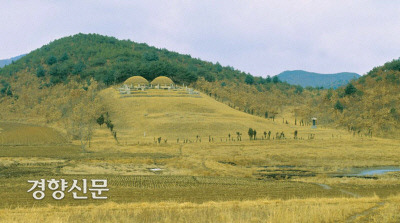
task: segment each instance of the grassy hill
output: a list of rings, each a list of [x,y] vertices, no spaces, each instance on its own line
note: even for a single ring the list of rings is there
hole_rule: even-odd
[[[348,84],[352,80],[357,80],[360,76],[359,74],[346,72],[331,74],[323,74],[311,72],[300,70],[294,70],[292,71],[285,71],[279,74],[278,75],[279,79],[293,85],[299,85],[303,87],[322,87],[326,89],[333,88],[335,89],[341,86]]]
[[[166,76],[171,78],[175,83],[188,85],[189,84],[196,85],[197,81],[211,83],[213,89],[223,86],[239,85],[238,89],[245,88],[246,85],[255,86],[260,93],[266,92],[270,93],[274,90],[285,95],[289,91],[303,91],[298,87],[279,82],[278,77],[270,78],[256,77],[228,66],[222,66],[218,63],[213,63],[194,58],[189,55],[184,55],[164,49],[158,49],[143,43],[138,43],[128,40],[119,40],[115,38],[96,34],[77,34],[77,35],[61,38],[31,52],[22,59],[10,65],[0,69],[0,96],[21,96],[14,92],[16,86],[9,85],[13,77],[18,77],[22,73],[27,73],[38,78],[41,90],[45,90],[58,84],[66,84],[72,79],[82,82],[88,81],[92,78],[101,84],[108,86],[120,83],[132,76],[139,75],[150,81],[159,76]],[[238,101],[232,99],[232,103],[247,111],[254,110],[261,114],[265,114],[265,106],[258,107],[253,103],[245,105]],[[273,103],[274,111],[279,106]],[[208,91],[205,87],[203,90]]]
[[[50,128],[46,127],[14,123],[6,123],[0,122],[0,145],[46,145],[63,144],[67,142],[61,134],[54,130]]]
[[[143,43],[137,43],[127,40],[119,40],[115,38],[93,34],[78,34],[56,40],[40,48],[35,50],[16,62],[0,69],[0,95],[3,112],[9,112],[9,116],[28,117],[27,114],[44,117],[48,123],[56,121],[61,122],[66,122],[70,119],[74,102],[67,108],[61,105],[60,98],[67,100],[74,100],[74,92],[79,84],[81,89],[85,90],[93,83],[92,78],[99,84],[99,89],[122,82],[131,76],[140,75],[151,81],[156,77],[162,75],[170,77],[175,83],[194,86],[200,90],[210,93],[214,98],[224,97],[224,100],[240,110],[252,114],[263,116],[268,112],[273,116],[277,113],[282,111],[282,104],[292,102],[292,96],[299,94],[304,89],[281,82],[276,78],[268,78],[254,77],[229,66],[223,67],[218,63],[214,64],[164,49],[158,49]],[[226,94],[214,92],[222,86],[231,89],[240,90],[243,97],[239,98],[233,95],[230,91]],[[264,92],[268,92],[268,98],[277,98],[264,104],[250,99],[255,93],[264,101]]]
[[[258,139],[262,139],[264,131],[272,133],[271,138],[275,137],[277,132],[284,132],[288,138],[292,138],[295,130],[299,130],[299,137],[307,138],[307,134],[312,133],[310,126],[304,126],[294,125],[294,120],[290,120],[290,124],[284,124],[281,119],[273,121],[274,120],[255,116],[241,112],[202,93],[198,95],[188,95],[185,90],[168,91],[162,90],[150,90],[143,92],[133,94],[129,96],[120,95],[118,91],[113,88],[109,88],[104,90],[100,93],[102,100],[107,106],[110,114],[110,118],[114,122],[120,143],[154,142],[154,138],[162,137],[162,140],[166,139],[170,142],[176,142],[178,138],[181,142],[186,139],[193,142],[199,140],[208,142],[210,137],[216,142],[227,141],[231,135],[231,139],[237,140],[237,132],[242,133],[242,140],[249,140],[248,131],[250,127],[256,130]],[[320,135],[324,135],[322,129]]]

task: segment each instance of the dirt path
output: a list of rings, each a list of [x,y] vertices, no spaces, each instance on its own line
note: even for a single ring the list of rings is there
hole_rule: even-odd
[[[351,196],[357,198],[363,197],[361,195],[348,191],[342,189],[338,189],[340,192]],[[330,186],[326,184],[318,183],[311,183],[317,185],[321,187],[326,190],[331,190],[334,189]]]
[[[373,211],[382,206],[385,205],[386,202],[384,201],[380,201],[382,202],[377,202],[376,205],[361,212],[356,213],[347,218],[346,222],[355,222],[355,221],[357,218],[366,216],[372,213]],[[339,191],[345,194],[352,196],[356,198],[361,198],[362,196],[358,194],[348,191],[341,189],[339,189]],[[330,190],[333,188],[330,186],[325,184],[319,183],[312,183],[319,186],[326,190]]]
[[[324,189],[328,190],[332,189],[329,185],[318,183],[314,183],[317,185],[323,188]]]
[[[339,189],[339,191],[345,194],[347,194],[354,197],[358,198],[363,197],[361,195],[354,193],[341,189]]]

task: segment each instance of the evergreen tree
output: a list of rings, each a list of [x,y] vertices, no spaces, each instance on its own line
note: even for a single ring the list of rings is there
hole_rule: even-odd
[[[250,140],[252,140],[254,133],[253,129],[251,128],[249,128],[248,133]]]
[[[51,55],[46,61],[46,62],[48,65],[52,65],[56,63],[57,63],[57,58],[55,56]]]
[[[345,90],[345,94],[347,95],[351,95],[357,92],[357,88],[351,83],[350,83],[346,86]]]
[[[279,83],[280,81],[278,77],[279,76],[275,76],[272,78],[272,82],[275,84]]]
[[[344,107],[340,102],[338,99],[334,107],[335,109],[341,111],[339,112],[343,112],[344,108]]]
[[[44,77],[45,75],[45,68],[44,70],[43,66],[39,65],[36,72],[36,76],[39,77]]]
[[[98,118],[97,118],[96,122],[101,126],[103,124],[104,124],[105,119],[103,114],[100,114],[102,115]]]
[[[247,75],[245,79],[245,83],[251,85],[254,83],[254,77],[251,75]]]
[[[62,62],[63,62],[69,59],[69,57],[67,53],[64,53],[61,57],[59,61]]]

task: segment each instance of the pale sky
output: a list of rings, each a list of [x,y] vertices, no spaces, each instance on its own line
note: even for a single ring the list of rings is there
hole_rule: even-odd
[[[300,69],[319,73],[354,72],[364,74],[374,67],[400,57],[400,1],[378,0],[322,0],[316,1],[308,0],[246,1],[204,0],[194,1],[112,0],[108,1],[84,0],[45,0],[39,1],[18,0],[14,1],[0,0],[0,60],[27,53],[61,37],[82,33],[96,33],[148,44],[160,48],[164,48],[208,61],[219,62],[224,66],[230,65],[237,69],[259,76],[274,75],[286,70]]]

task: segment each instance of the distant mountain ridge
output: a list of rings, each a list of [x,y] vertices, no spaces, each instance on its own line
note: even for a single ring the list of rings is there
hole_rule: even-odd
[[[333,88],[335,89],[339,87],[348,84],[352,79],[357,79],[361,76],[358,73],[344,72],[332,74],[323,74],[311,72],[300,70],[295,70],[291,71],[285,71],[279,74],[278,73],[278,78],[283,81],[295,85],[299,85],[303,87],[309,87],[307,86],[314,87]]]
[[[20,56],[13,57],[9,59],[6,59],[0,60],[0,68],[1,68],[7,65],[13,63],[11,62],[16,61],[26,55],[27,54],[22,54],[24,55],[18,55]]]

